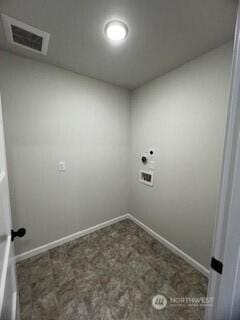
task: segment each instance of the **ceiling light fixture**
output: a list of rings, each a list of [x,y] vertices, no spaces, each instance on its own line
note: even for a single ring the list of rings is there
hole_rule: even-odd
[[[128,29],[125,23],[124,23],[120,21],[111,21],[107,23],[105,27],[105,32],[108,39],[115,43],[117,43],[121,42],[126,39],[128,33]]]

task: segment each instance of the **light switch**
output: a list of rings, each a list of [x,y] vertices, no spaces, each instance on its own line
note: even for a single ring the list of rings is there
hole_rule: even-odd
[[[60,161],[59,164],[59,170],[60,172],[64,172],[66,170],[66,166],[65,161]]]

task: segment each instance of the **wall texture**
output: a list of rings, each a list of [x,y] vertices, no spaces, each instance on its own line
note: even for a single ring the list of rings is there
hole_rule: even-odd
[[[12,211],[15,229],[24,225],[27,229],[27,236],[23,239],[16,241],[17,253],[20,253],[128,212],[131,213],[175,245],[205,266],[209,267],[213,226],[216,207],[228,101],[232,44],[227,44],[145,85],[132,93],[114,86],[69,72],[55,67],[21,58],[0,50],[0,89],[2,97],[6,136]],[[141,167],[140,154],[152,147],[156,150],[154,188],[138,183],[138,172]],[[66,161],[66,172],[58,172],[58,163],[61,159]],[[131,161],[129,161],[130,136],[131,138]]]
[[[132,97],[131,119],[132,133],[132,178],[130,198],[130,212],[161,235],[209,269],[213,226],[216,210],[222,152],[223,152],[224,135],[229,93],[232,46],[227,44],[147,84],[135,91]],[[147,151],[152,147],[156,149],[155,180],[153,189],[138,182],[138,169],[145,167],[141,165],[140,156],[142,152]]]
[[[28,232],[24,239],[16,241],[17,253],[25,251],[123,214],[127,211],[127,161],[129,142],[129,92],[120,88],[47,65],[25,59],[0,51],[0,90],[2,94],[3,111],[6,137],[12,211],[13,219],[15,228],[25,226]],[[58,172],[58,164],[59,160],[65,160],[67,168],[65,173]]]

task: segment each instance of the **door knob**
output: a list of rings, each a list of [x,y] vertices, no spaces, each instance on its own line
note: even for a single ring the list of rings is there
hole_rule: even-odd
[[[12,228],[11,233],[11,240],[12,242],[15,238],[16,237],[22,237],[26,234],[26,230],[25,228],[21,228],[17,231],[14,231]]]

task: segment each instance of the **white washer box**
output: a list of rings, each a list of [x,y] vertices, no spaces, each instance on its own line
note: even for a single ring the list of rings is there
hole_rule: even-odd
[[[149,186],[153,186],[153,179],[154,175],[152,171],[150,171],[140,170],[139,175],[139,180],[140,182]]]

